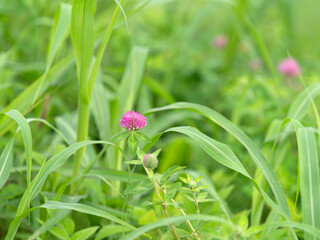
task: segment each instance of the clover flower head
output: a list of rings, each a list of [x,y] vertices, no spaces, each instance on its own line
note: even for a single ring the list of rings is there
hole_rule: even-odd
[[[146,118],[138,112],[132,111],[127,111],[129,112],[125,112],[120,121],[120,126],[124,128],[126,128],[130,131],[133,131],[141,129],[145,126],[146,126]]]
[[[293,78],[299,76],[301,71],[298,63],[295,59],[291,58],[285,58],[287,59],[283,59],[278,65],[278,71],[283,75],[287,77]]]
[[[157,168],[158,164],[158,160],[156,156],[152,154],[149,153],[145,155],[143,159],[143,163],[144,167],[146,167],[148,169],[152,169],[152,170],[156,168]]]
[[[227,36],[223,35],[219,35],[217,36],[212,40],[212,44],[215,48],[220,49],[221,49],[225,48],[228,43],[228,39]]]

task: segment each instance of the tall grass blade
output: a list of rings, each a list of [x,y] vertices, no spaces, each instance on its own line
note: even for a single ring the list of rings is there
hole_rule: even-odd
[[[299,95],[293,102],[291,105],[287,116],[290,118],[296,119],[298,120],[303,118],[306,114],[308,110],[312,100],[320,94],[320,83],[316,83],[310,86],[301,93]]]
[[[23,138],[24,145],[25,149],[26,160],[27,172],[27,189],[28,207],[30,203],[31,182],[32,159],[32,137],[30,128],[28,123],[21,113],[15,110],[11,110],[5,114],[10,117],[16,121],[21,131]]]
[[[7,106],[2,112],[6,112],[12,109],[15,109],[24,114],[29,111],[32,106],[34,97],[40,85],[41,85],[39,92],[39,96],[42,94],[53,84],[71,67],[74,62],[74,56],[71,54],[63,59],[53,67],[49,71],[47,75],[43,84],[41,84],[42,78],[45,76],[42,76],[38,79],[31,85],[27,88]],[[13,123],[12,119],[7,119],[1,124],[0,129],[0,135],[2,135],[6,132],[12,127]]]
[[[299,156],[300,185],[301,193],[301,202],[303,218],[303,222],[312,226],[320,230],[320,192],[319,185],[320,187],[319,173],[319,163],[317,147],[313,129],[311,128],[297,128],[297,136]],[[314,239],[312,240],[320,239],[319,235],[312,235],[308,233],[305,233],[305,240]]]
[[[44,184],[47,177],[50,173],[54,171],[58,168],[63,164],[64,164],[66,160],[80,148],[87,145],[94,144],[107,144],[115,146],[118,149],[124,154],[122,150],[118,147],[112,143],[107,142],[103,141],[87,141],[85,142],[80,142],[73,144],[62,151],[55,155],[46,162],[42,167],[36,176],[33,180],[31,184],[31,189],[30,200],[34,199],[41,190],[41,189]],[[16,215],[18,216],[24,212],[26,205],[26,193],[25,193],[22,198],[19,205]]]
[[[166,132],[172,131],[184,134],[190,137],[206,152],[213,158],[220,163],[231,169],[240,173],[249,178],[251,178],[247,171],[233,152],[228,146],[217,141],[205,135],[195,128],[191,127],[177,127],[166,130]]]
[[[70,203],[54,201],[49,201],[39,207],[48,209],[67,210],[72,210],[83,213],[100,217],[104,218],[124,226],[129,227],[132,229],[135,229],[135,227],[122,220],[107,212],[94,207],[83,204],[77,203]]]
[[[48,72],[52,65],[54,59],[59,49],[63,43],[67,36],[68,31],[70,26],[71,12],[71,4],[61,3],[59,6],[58,10],[54,18],[53,26],[51,30],[50,40],[48,46],[47,60],[45,72],[42,77],[39,85],[33,99],[33,104],[37,99],[41,91],[42,85],[45,82]]]
[[[148,114],[159,111],[178,109],[184,109],[192,111],[197,112],[208,118],[219,125],[231,134],[246,148],[255,164],[256,164],[266,178],[279,205],[281,210],[289,217],[291,216],[288,204],[286,198],[285,194],[274,172],[271,167],[267,162],[265,157],[258,147],[244,132],[219,113],[207,107],[201,105],[181,102],[159,108],[152,109],[146,113]]]
[[[147,48],[136,46],[132,49],[130,54],[129,59],[126,66],[126,70],[122,78],[121,83],[119,87],[118,96],[119,108],[120,114],[123,114],[124,112],[132,109],[142,78],[146,62],[148,52]]]
[[[15,136],[14,135],[6,145],[0,157],[0,190],[6,182],[10,174],[10,171],[12,167],[13,153],[13,146],[15,138]]]

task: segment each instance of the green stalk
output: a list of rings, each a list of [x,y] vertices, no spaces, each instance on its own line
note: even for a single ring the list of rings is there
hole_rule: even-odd
[[[164,202],[162,197],[161,196],[159,191],[159,187],[157,183],[155,181],[153,177],[154,176],[150,177],[149,172],[149,171],[145,166],[144,168],[149,178],[152,182],[154,186],[155,190],[159,200],[161,203],[162,208],[164,213],[166,217],[166,218],[170,218],[169,217],[166,206]],[[171,224],[173,223],[169,223],[171,229],[174,235],[177,240],[181,240],[180,239],[173,225]]]
[[[90,100],[85,98],[81,97],[81,91],[78,93],[80,93],[78,99],[79,106],[78,107],[78,117],[77,138],[77,142],[82,141],[86,141],[87,139],[89,125],[90,105]],[[73,169],[73,178],[77,177],[79,173],[79,169],[81,164],[81,161],[85,152],[85,147],[83,147],[78,150],[75,154],[74,164]],[[73,184],[71,186],[70,193],[73,194],[76,186],[77,185]]]
[[[117,6],[112,17],[112,19],[106,31],[104,38],[100,47],[95,61],[91,72],[88,78],[83,81],[84,79],[80,80],[79,84],[78,103],[78,115],[77,138],[77,142],[81,141],[85,141],[87,140],[89,124],[90,110],[90,104],[91,96],[93,88],[95,82],[105,49],[111,36],[114,24],[119,12],[119,6]],[[85,150],[85,146],[76,152],[74,161],[73,172],[73,177],[78,176],[81,163]],[[73,194],[76,188],[75,182],[74,184],[72,184],[70,189],[70,193]]]
[[[194,198],[197,211],[197,214],[200,215],[200,212],[199,203],[196,195],[194,189],[192,189],[192,193]],[[200,233],[201,240],[203,240],[203,236],[201,232]],[[199,225],[199,220],[198,223]]]

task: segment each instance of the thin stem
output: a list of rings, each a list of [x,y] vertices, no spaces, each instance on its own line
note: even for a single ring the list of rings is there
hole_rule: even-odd
[[[199,204],[197,197],[194,190],[192,190],[193,195],[195,202],[197,210],[197,214],[200,215],[200,211]],[[203,240],[203,236],[201,232],[200,233],[201,240]],[[199,225],[199,220],[198,223]]]
[[[189,228],[192,232],[193,237],[198,240],[200,240],[200,239],[193,226],[189,219],[186,222]],[[179,208],[178,209],[182,215],[187,216],[183,209]],[[176,203],[174,199],[171,199],[172,204],[173,203]]]
[[[153,184],[158,197],[161,203],[161,205],[163,209],[164,215],[165,213],[166,218],[169,218],[168,212],[167,211],[166,206],[160,194],[159,189],[159,188],[153,177],[152,176],[151,180]],[[174,227],[170,222],[169,224],[171,229],[173,233],[177,240],[181,240],[180,239]],[[149,171],[148,169],[144,167],[145,170],[148,176],[149,176]]]
[[[193,226],[191,222],[189,221],[191,220],[187,220],[186,222],[189,228],[192,232],[192,236],[193,235],[195,239],[200,240],[200,239]],[[187,216],[183,209],[179,208],[178,209],[182,215]],[[166,193],[165,189],[160,188],[162,189],[161,190],[164,194]],[[171,202],[175,204],[176,203],[174,199],[171,199]]]

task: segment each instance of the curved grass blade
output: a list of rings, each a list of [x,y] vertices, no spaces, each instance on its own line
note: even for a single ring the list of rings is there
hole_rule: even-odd
[[[132,229],[135,229],[135,227],[120,219],[116,217],[109,213],[94,207],[83,204],[77,203],[70,203],[54,201],[49,201],[39,207],[49,209],[72,210],[83,213],[100,217],[104,218],[124,226],[129,227]]]
[[[13,146],[15,138],[15,136],[14,135],[6,145],[0,157],[0,190],[6,182],[10,174],[10,171],[12,167],[13,154],[12,149],[13,151]]]
[[[50,40],[48,46],[48,50],[46,68],[42,78],[34,96],[33,97],[33,103],[36,101],[40,94],[42,86],[45,81],[50,68],[51,68],[54,59],[59,49],[63,43],[67,36],[68,30],[69,30],[71,15],[71,4],[61,3],[58,9],[54,18],[53,26],[51,30]]]
[[[30,205],[30,201],[31,183],[32,160],[32,137],[30,128],[28,123],[21,113],[16,110],[11,110],[4,114],[10,117],[16,121],[21,131],[23,139],[25,150],[26,159],[27,173],[27,180],[28,206]]]
[[[316,229],[313,227],[309,225],[303,223],[287,221],[277,221],[279,222],[275,222],[261,225],[252,227],[247,230],[245,234],[248,237],[254,234],[258,233],[267,229],[277,228],[286,227],[298,229],[308,233],[312,235],[319,236],[320,236],[320,230]]]
[[[78,142],[68,147],[52,157],[44,164],[36,176],[31,183],[30,200],[34,199],[38,194],[41,190],[43,186],[48,175],[64,164],[67,159],[79,149],[84,146],[92,144],[107,144],[115,146],[123,155],[126,160],[126,157],[123,151],[117,146],[112,143],[103,141],[87,141],[85,142]],[[23,215],[27,206],[28,202],[28,194],[29,193],[25,192],[21,200],[16,213],[16,217],[10,225],[20,224],[22,220],[18,221],[17,219],[20,219],[21,215]],[[15,228],[19,228],[19,225],[14,227]]]
[[[24,114],[24,113],[28,112],[33,103],[33,98],[35,95],[44,76],[43,75],[35,81],[32,85],[27,88],[7,106],[2,112],[6,112],[12,109],[15,109]],[[51,84],[52,84],[63,75],[66,70],[74,63],[74,55],[70,54],[70,55],[66,57],[50,69],[41,87],[39,92],[39,96],[47,90]],[[2,118],[0,122],[2,122],[0,129],[0,135],[2,135],[6,132],[12,127],[13,123],[11,119],[4,120]]]
[[[228,146],[217,141],[200,132],[198,129],[191,127],[174,127],[176,128],[171,128],[165,131],[167,132],[172,131],[184,134],[188,136],[194,140],[201,148],[217,161],[223,165],[240,173],[249,178],[251,178],[247,171],[233,152]]]
[[[52,157],[44,164],[36,176],[33,180],[31,184],[31,187],[30,200],[34,199],[41,190],[41,189],[44,184],[47,177],[50,173],[54,171],[58,168],[73,154],[80,148],[87,145],[94,144],[106,144],[115,146],[123,155],[126,159],[126,157],[123,151],[117,146],[112,143],[103,141],[87,141],[85,142],[78,142],[68,147]],[[21,200],[17,211],[16,216],[18,216],[24,212],[26,205],[26,194],[24,194]]]
[[[258,147],[244,132],[223,116],[217,112],[207,107],[201,105],[181,102],[159,108],[152,109],[145,114],[148,114],[159,111],[178,109],[184,109],[192,111],[197,112],[208,118],[219,125],[235,137],[247,150],[250,154],[251,158],[261,171],[267,180],[270,186],[275,197],[277,202],[284,213],[291,219],[291,216],[288,204],[286,198],[285,194],[274,172],[263,154]]]
[[[91,64],[93,56],[94,46],[94,17],[96,9],[96,0],[88,1],[90,0],[75,0],[72,5],[71,22],[71,39],[73,47],[75,52],[77,64],[77,68],[79,83],[79,89],[83,95],[83,97],[87,97],[87,82],[89,74]]]
[[[288,115],[289,118],[297,119],[298,120],[303,118],[306,114],[311,103],[311,100],[318,96],[320,93],[320,83],[317,83],[310,86],[301,93],[299,95],[294,101],[291,105],[287,115]]]
[[[297,128],[297,135],[299,158],[300,184],[301,194],[301,202],[303,218],[303,222],[312,226],[320,230],[320,192],[319,167],[317,146],[315,137],[313,129],[309,127],[310,128]],[[305,240],[314,239],[312,240],[319,239],[319,235],[311,235],[305,232]]]
[[[238,229],[237,228],[233,223],[226,220],[225,219],[213,216],[203,215],[196,215],[192,214],[187,216],[183,216],[171,217],[159,220],[143,226],[138,228],[130,233],[124,236],[121,240],[129,240],[136,239],[144,233],[162,226],[166,226],[170,223],[176,223],[188,220],[192,221],[193,220],[205,221],[216,222],[222,223],[227,225],[234,229]]]

